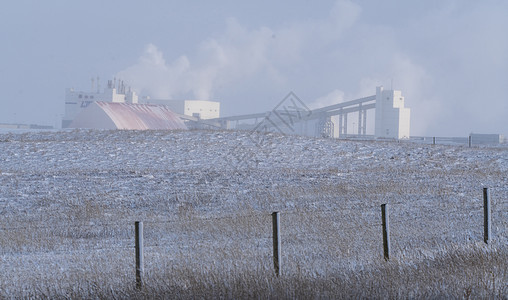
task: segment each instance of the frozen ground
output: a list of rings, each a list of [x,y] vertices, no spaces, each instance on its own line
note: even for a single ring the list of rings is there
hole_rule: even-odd
[[[135,208],[154,201],[167,201],[176,197],[186,197],[200,193],[211,195],[221,192],[220,201],[214,197],[208,205],[195,207],[211,214],[237,209],[239,200],[259,194],[276,194],[280,188],[301,190],[316,189],[319,193],[320,187],[341,186],[346,190],[368,189],[388,183],[397,185],[397,190],[382,189],[370,191],[371,195],[359,194],[358,201],[373,202],[430,201],[413,197],[425,196],[414,192],[426,185],[436,190],[431,194],[449,194],[448,202],[481,200],[481,188],[490,187],[495,200],[507,199],[508,148],[421,145],[412,143],[341,141],[269,134],[263,137],[250,133],[192,131],[186,132],[75,131],[58,133],[33,133],[0,135],[0,205],[4,216],[38,213],[48,205],[58,205],[57,199],[87,200],[87,198],[99,199],[106,206],[114,204],[114,208]],[[331,202],[322,207],[311,199],[294,206],[328,208]],[[266,203],[254,208],[260,212],[284,208]],[[331,195],[340,200],[342,194]],[[288,198],[285,206],[292,206]],[[260,142],[257,146],[252,140]]]
[[[322,276],[366,269],[380,259],[380,203],[391,203],[393,257],[413,263],[439,255],[447,247],[467,247],[482,242],[482,187],[489,187],[492,198],[494,245],[505,252],[508,238],[508,148],[425,145],[407,142],[343,141],[247,132],[181,131],[75,131],[66,132],[40,132],[0,135],[0,266],[4,271],[0,277],[1,296],[26,295],[26,290],[43,289],[62,278],[61,285],[71,285],[76,278],[88,278],[97,265],[108,263],[117,266],[95,276],[114,286],[124,284],[124,278],[131,278],[133,234],[133,222],[137,220],[146,222],[147,272],[166,272],[168,268],[212,269],[220,273],[237,268],[270,269],[270,212],[281,211],[284,240],[285,271],[290,274],[302,273]],[[20,285],[21,278],[27,285]]]

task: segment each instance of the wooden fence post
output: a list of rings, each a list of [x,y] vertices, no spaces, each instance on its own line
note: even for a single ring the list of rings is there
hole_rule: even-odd
[[[143,222],[140,222],[136,221],[135,224],[135,244],[136,266],[136,288],[141,289],[143,285],[144,262],[143,259]]]
[[[433,137],[433,145],[436,145],[436,137]]]
[[[383,242],[384,256],[385,260],[389,260],[390,254],[390,242],[389,221],[389,209],[388,204],[381,204],[382,220],[383,238]]]
[[[483,188],[484,211],[484,241],[487,245],[492,239],[491,230],[491,206],[488,188]]]
[[[281,272],[281,249],[280,228],[280,223],[279,212],[273,212],[272,214],[273,236],[273,255],[274,267],[276,275],[276,276],[280,276]]]
[[[472,135],[469,135],[468,140],[468,146],[471,147],[472,145]]]

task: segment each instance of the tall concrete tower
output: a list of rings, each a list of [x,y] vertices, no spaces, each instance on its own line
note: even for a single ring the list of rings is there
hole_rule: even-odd
[[[391,90],[383,90],[383,87],[377,87],[376,92],[375,125],[375,138],[405,139],[410,137],[410,109],[404,107],[404,97],[401,96],[401,91]]]

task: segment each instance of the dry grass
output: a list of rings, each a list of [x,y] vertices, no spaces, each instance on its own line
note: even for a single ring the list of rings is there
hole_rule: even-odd
[[[290,138],[274,136],[272,146],[274,166],[233,171],[224,167],[182,168],[169,156],[163,159],[152,153],[146,154],[161,161],[149,168],[141,161],[121,161],[116,165],[77,167],[56,161],[54,170],[38,169],[20,159],[10,167],[3,168],[0,178],[0,268],[0,298],[95,298],[99,299],[222,298],[508,298],[508,203],[507,177],[498,161],[506,158],[506,152],[488,148],[470,149],[444,146],[436,147],[407,144],[360,142],[333,143],[329,141],[299,139],[295,145]],[[4,153],[16,153],[20,148],[28,154],[26,161],[31,161],[32,151],[52,152],[51,144],[71,144],[68,149],[81,149],[85,158],[93,157],[93,146],[112,139],[110,155],[119,148],[126,153],[158,146],[169,151],[192,151],[187,133],[100,132],[87,134],[47,135],[37,138],[29,135],[0,137],[0,146]],[[135,220],[145,221],[145,285],[141,291],[135,290],[134,261],[134,225]],[[279,156],[285,151],[273,146],[279,143],[289,145],[287,151],[300,147],[317,151],[316,157],[329,154],[352,157],[312,167],[304,167],[317,158],[300,157],[302,164],[291,164]],[[281,211],[283,261],[282,276],[278,278],[273,274],[271,251],[271,211]],[[482,241],[481,189],[484,184],[491,187],[495,241],[487,246]],[[382,258],[380,203],[391,203],[392,259],[387,262]],[[224,145],[234,144],[239,133],[219,133],[231,140],[220,141]],[[218,133],[193,131],[207,141]],[[158,142],[147,146],[142,139],[155,135]],[[197,161],[202,152],[185,157],[189,164]]]

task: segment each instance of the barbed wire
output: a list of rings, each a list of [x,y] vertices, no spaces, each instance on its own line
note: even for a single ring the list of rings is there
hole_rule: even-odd
[[[114,250],[116,251],[120,249],[127,250],[135,250],[134,242],[132,246],[116,246],[112,245],[107,247],[92,247],[84,249],[77,249],[55,250],[49,250],[51,249],[44,250],[24,251],[19,252],[13,251],[4,251],[3,255],[12,252],[18,254],[36,254],[51,255],[60,254],[71,255],[77,253],[88,253],[92,251],[109,251]]]
[[[34,225],[21,226],[11,227],[0,227],[0,230],[5,230],[3,231],[12,230],[17,230],[38,229],[59,229],[64,228],[68,229],[73,228],[96,227],[117,226],[124,226],[129,225],[126,223],[99,223],[95,224],[75,224],[53,225],[44,225],[46,226]]]
[[[190,223],[198,221],[222,220],[230,219],[229,220],[241,218],[249,218],[258,216],[263,217],[268,217],[271,215],[268,213],[260,212],[256,212],[254,213],[238,215],[223,216],[217,217],[204,217],[206,218],[193,216],[191,212],[187,217],[192,219],[188,220],[162,220],[158,221],[154,220],[154,221],[149,220],[143,223]],[[185,215],[184,218],[186,217]]]
[[[252,212],[248,214],[220,216],[214,217],[203,217],[193,216],[191,212],[188,216],[180,216],[186,220],[178,219],[165,220],[163,219],[141,221],[145,224],[179,224],[179,225],[194,224],[200,222],[230,220],[234,220],[260,217],[269,218],[272,214],[268,212]],[[37,230],[68,229],[66,230],[78,228],[82,229],[86,228],[95,229],[99,227],[117,227],[134,228],[132,226],[135,221],[129,221],[132,223],[122,222],[118,222],[96,223],[92,222],[88,224],[73,224],[51,225],[6,226],[0,227],[0,231],[5,231],[28,230],[32,229]],[[361,215],[350,216],[350,211],[358,211],[358,209],[353,209],[347,210],[334,208],[326,209],[307,209],[289,210],[285,211],[281,210],[278,211],[282,217],[288,215],[326,213],[333,213],[338,215],[336,216],[348,215],[352,218],[365,218],[366,213],[370,217],[379,214],[378,208],[370,210],[362,211]],[[464,212],[455,210],[441,213],[421,214],[416,219],[409,216],[410,220],[399,220],[390,219],[389,224],[407,224],[408,221],[414,222],[418,220],[422,220],[439,217],[447,218],[460,216],[461,217],[469,217],[472,215],[482,213],[483,209],[479,208],[474,210],[469,210]],[[367,226],[381,226],[381,223],[365,224],[350,226],[340,226],[344,229],[356,229]],[[402,203],[389,203],[393,205],[404,204]],[[393,218],[394,212],[393,209],[390,212]],[[397,217],[401,211],[397,211]],[[310,216],[310,218],[315,218],[315,216]],[[402,216],[405,219],[409,218]]]

